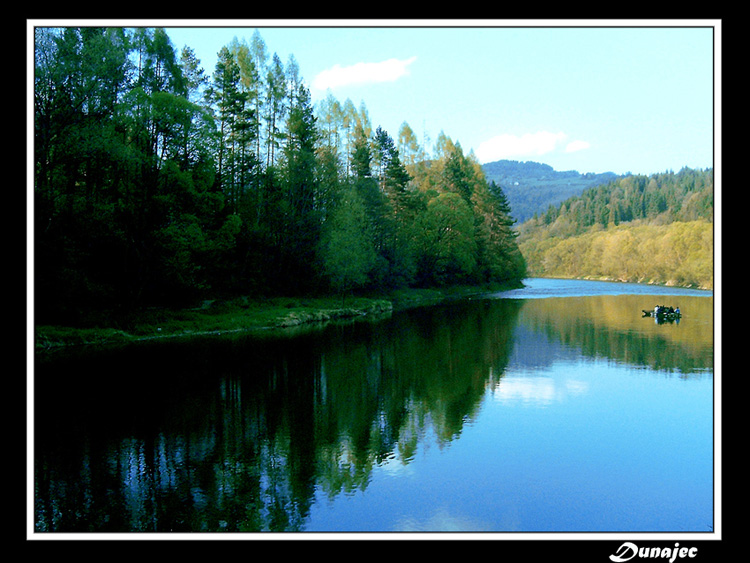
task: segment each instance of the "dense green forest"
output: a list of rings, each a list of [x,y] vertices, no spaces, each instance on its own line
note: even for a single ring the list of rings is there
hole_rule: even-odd
[[[553,277],[585,277],[709,288],[713,288],[713,169],[699,170],[685,168],[676,173],[667,172],[650,176],[630,175],[586,191],[546,210],[520,226],[519,246],[527,261],[530,274]]]
[[[142,307],[187,305],[208,297],[240,295],[301,295],[521,280],[526,265],[518,249],[507,200],[499,187],[487,181],[477,161],[443,133],[430,157],[404,121],[396,139],[371,123],[365,104],[342,103],[331,96],[314,107],[294,56],[285,63],[270,53],[258,30],[248,39],[235,39],[219,51],[217,65],[207,73],[189,45],[177,51],[163,28],[36,28],[35,32],[34,181],[35,292],[37,323],[78,323],[121,319]]]

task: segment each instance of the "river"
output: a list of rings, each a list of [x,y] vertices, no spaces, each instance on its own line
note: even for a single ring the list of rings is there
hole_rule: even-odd
[[[386,319],[332,324],[322,328],[156,342],[44,354],[37,359],[34,374],[34,533],[319,532],[474,532],[478,533],[713,532],[715,471],[714,297],[712,292],[606,282],[530,279],[522,289],[398,312]],[[678,322],[659,322],[642,314],[656,305],[680,306],[683,316]]]

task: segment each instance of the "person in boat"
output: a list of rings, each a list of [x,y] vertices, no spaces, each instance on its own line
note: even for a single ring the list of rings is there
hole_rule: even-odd
[[[680,310],[679,306],[676,307],[660,305],[655,305],[653,312],[649,313],[647,310],[643,310],[644,314],[652,315],[653,317],[666,316],[680,316]]]

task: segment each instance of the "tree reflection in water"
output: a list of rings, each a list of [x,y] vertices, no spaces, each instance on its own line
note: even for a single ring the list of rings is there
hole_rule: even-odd
[[[699,330],[684,321],[677,331],[659,333],[630,318],[642,310],[641,301],[617,299],[476,300],[405,311],[385,321],[338,324],[293,335],[241,336],[155,343],[118,349],[59,354],[39,360],[36,371],[35,527],[39,532],[208,532],[303,531],[317,494],[332,499],[366,490],[375,467],[390,463],[408,465],[428,431],[441,444],[451,443],[476,414],[487,390],[499,386],[509,361],[519,361],[530,349],[535,362],[544,362],[545,346],[688,375],[712,367],[711,327]],[[699,299],[683,309],[699,317],[696,307],[712,307],[712,299]]]

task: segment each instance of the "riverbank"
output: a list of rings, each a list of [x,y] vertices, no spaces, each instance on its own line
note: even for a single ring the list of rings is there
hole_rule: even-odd
[[[50,350],[72,346],[114,344],[166,338],[197,336],[259,330],[282,330],[331,321],[386,316],[398,310],[440,303],[445,300],[462,298],[521,286],[517,284],[513,286],[466,286],[432,289],[400,289],[385,294],[347,297],[343,300],[340,296],[252,298],[245,296],[227,300],[207,300],[192,308],[182,309],[159,308],[142,311],[126,328],[101,326],[92,328],[41,325],[35,327],[34,344],[37,351]]]
[[[681,283],[675,280],[660,281],[656,281],[649,278],[639,277],[626,277],[598,276],[586,275],[584,276],[534,276],[555,279],[562,279],[592,281],[598,281],[620,283],[631,283],[654,286],[684,289],[696,289],[700,290],[713,291],[713,279],[703,283]]]

